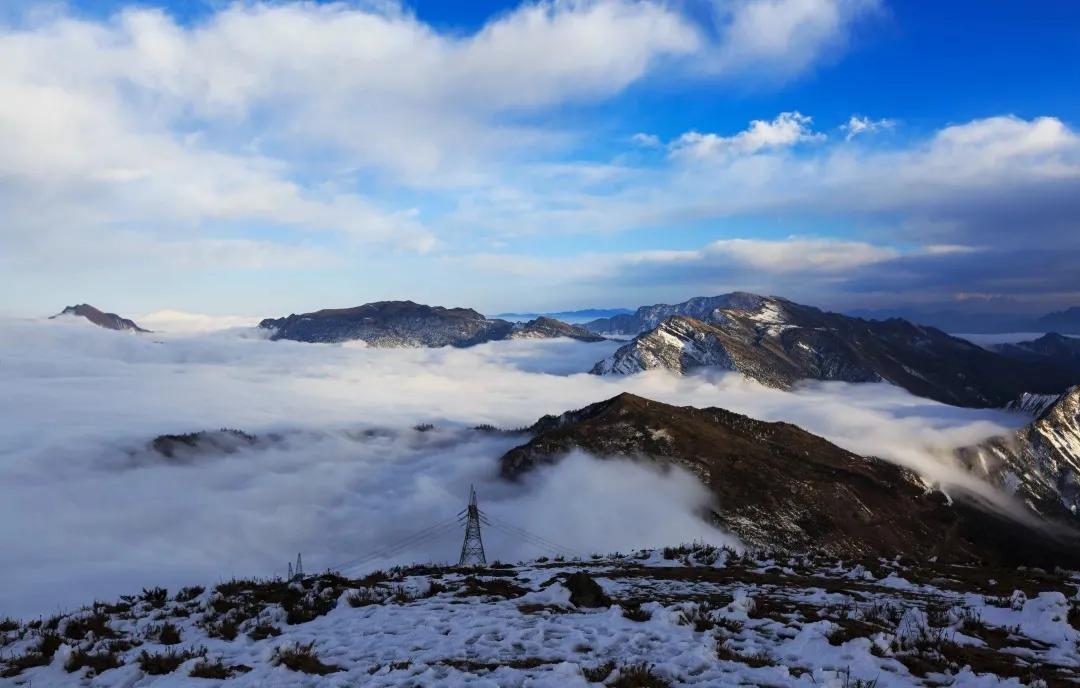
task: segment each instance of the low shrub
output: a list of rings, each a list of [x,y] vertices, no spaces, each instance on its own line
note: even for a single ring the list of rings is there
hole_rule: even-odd
[[[96,674],[100,674],[108,670],[122,666],[123,662],[116,653],[107,651],[92,653],[81,650],[75,650],[68,658],[65,664],[65,668],[69,673],[74,672],[84,667],[88,667]]]
[[[326,675],[343,670],[339,666],[323,663],[320,659],[314,649],[314,640],[306,645],[284,646],[276,648],[270,663],[283,666],[293,671],[319,675]]]
[[[636,664],[620,667],[618,678],[610,684],[611,688],[670,688],[672,684],[661,676],[654,672],[652,665],[643,662]]]
[[[182,588],[177,594],[175,599],[179,602],[188,602],[193,600],[202,594],[206,589],[202,586],[190,586]]]
[[[204,656],[206,652],[206,648],[190,648],[179,652],[171,649],[163,653],[150,653],[144,650],[140,653],[138,660],[141,670],[150,675],[162,675],[174,672],[183,663],[191,659]]]
[[[267,622],[261,622],[254,627],[248,634],[251,639],[257,641],[265,639],[269,637],[281,636],[281,630],[277,627]]]
[[[614,661],[610,660],[594,667],[586,667],[582,668],[583,677],[588,681],[592,683],[601,683],[607,679],[610,674],[614,671],[615,665]]]

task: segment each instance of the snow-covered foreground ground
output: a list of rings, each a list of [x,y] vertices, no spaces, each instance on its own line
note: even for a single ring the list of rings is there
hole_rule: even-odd
[[[1080,676],[1076,574],[878,561],[858,563],[806,558],[774,559],[696,547],[593,558],[584,562],[540,561],[473,571],[415,566],[352,580],[326,574],[297,581],[235,581],[206,589],[154,590],[28,626],[8,624],[3,635],[3,656],[9,658],[2,686],[183,686],[212,684],[206,675],[236,686],[584,686],[602,683],[611,686],[931,686],[1061,685]]]

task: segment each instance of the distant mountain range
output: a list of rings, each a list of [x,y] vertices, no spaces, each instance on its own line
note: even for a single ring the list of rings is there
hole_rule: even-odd
[[[332,343],[360,340],[374,347],[438,347],[445,346],[466,347],[490,341],[513,339],[568,337],[591,343],[604,339],[584,329],[546,317],[540,317],[525,323],[513,323],[506,320],[487,318],[475,310],[464,308],[448,308],[418,304],[411,301],[382,301],[351,308],[326,310],[261,321],[258,327],[271,331],[271,339],[285,339],[316,343]]]
[[[848,315],[869,319],[901,318],[920,324],[935,327],[951,333],[976,334],[991,334],[1021,332],[1056,332],[1064,334],[1080,334],[1080,307],[1073,307],[1068,309],[1047,314],[1040,317],[1014,313],[972,313],[954,310],[925,310],[910,308],[849,310]]]
[[[149,331],[137,325],[133,320],[122,317],[114,313],[103,312],[88,304],[81,304],[67,307],[58,314],[50,317],[72,316],[84,318],[90,322],[103,328],[120,331],[145,332]]]
[[[608,318],[613,316],[632,313],[631,309],[619,308],[594,308],[578,310],[551,312],[509,313],[503,313],[497,314],[491,317],[516,322],[522,322],[542,317],[554,319],[573,324],[579,324],[600,318]]]
[[[785,389],[804,379],[856,382],[887,381],[920,396],[955,405],[977,407],[1001,407],[1027,393],[1057,393],[1080,381],[1080,371],[1050,355],[1024,358],[1004,356],[930,327],[916,325],[901,319],[867,320],[826,312],[776,297],[765,297],[741,292],[714,297],[692,299],[681,304],[644,307],[631,315],[589,322],[584,327],[593,331],[633,334],[640,328],[648,328],[591,369],[595,375],[628,374],[659,367],[681,373],[706,366],[737,371],[767,386]]]
[[[1031,331],[1054,332],[1068,334],[1080,334],[1080,307],[1072,307],[1064,310],[1050,313],[1035,320],[1035,328]]]
[[[1075,373],[1080,374],[1080,338],[1063,336],[1052,332],[1030,341],[991,345],[990,349],[1004,356],[1024,361],[1036,363],[1049,363],[1066,368]]]
[[[949,498],[909,470],[876,458],[858,456],[791,424],[763,422],[719,408],[677,407],[626,393],[559,416],[545,416],[530,428],[531,439],[506,453],[500,461],[503,476],[514,481],[540,466],[558,461],[575,448],[601,458],[614,457],[683,467],[698,477],[714,497],[708,518],[752,546],[798,551],[812,548],[847,557],[893,556],[899,553],[918,559],[937,557],[947,560],[981,559],[1000,563],[1037,562],[1053,566],[1058,557],[1080,562],[1080,539],[1070,524],[1014,520],[985,507],[978,497],[951,488]],[[1070,464],[1066,473],[1075,477],[1076,464]],[[1069,409],[1075,424],[1075,408]]]
[[[983,348],[934,328],[917,325],[903,319],[869,320],[827,312],[780,298],[737,292],[709,297],[696,297],[678,304],[656,304],[575,325],[542,315],[523,323],[486,317],[474,309],[431,306],[408,301],[381,301],[350,308],[330,309],[261,320],[259,327],[270,332],[270,339],[320,343],[361,341],[372,347],[465,347],[501,340],[569,338],[584,342],[598,342],[609,336],[634,338],[591,368],[598,375],[630,374],[659,367],[682,375],[696,368],[711,367],[735,371],[766,385],[786,390],[802,379],[856,382],[887,381],[920,396],[959,406],[1027,408],[1038,395],[1055,395],[1080,382],[1080,340],[1051,333],[1033,341]],[[78,316],[108,329],[147,332],[132,321],[85,304],[66,308],[60,315]],[[1067,319],[1069,311],[1053,316]]]

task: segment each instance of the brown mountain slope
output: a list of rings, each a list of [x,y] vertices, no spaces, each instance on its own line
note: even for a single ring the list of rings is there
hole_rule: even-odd
[[[120,331],[150,332],[140,327],[133,321],[113,313],[106,313],[88,304],[80,304],[75,306],[67,306],[62,312],[50,318],[54,318],[64,315],[71,315],[81,317],[102,328]]]
[[[1063,531],[1054,535],[978,507],[973,497],[953,500],[928,486],[913,472],[879,459],[858,456],[791,424],[763,422],[718,408],[677,407],[625,394],[557,417],[547,415],[533,426],[534,438],[502,456],[501,469],[505,478],[515,479],[541,464],[554,462],[575,448],[600,457],[643,457],[659,463],[683,466],[698,476],[713,494],[712,519],[750,545],[799,549],[814,547],[845,556],[937,556],[949,559],[1041,563],[1080,561],[1080,548],[1074,534]]]

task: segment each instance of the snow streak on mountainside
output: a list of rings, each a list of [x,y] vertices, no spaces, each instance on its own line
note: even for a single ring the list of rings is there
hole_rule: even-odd
[[[698,302],[699,311],[718,302],[736,302],[736,306],[718,306],[709,311],[705,321],[678,315],[667,318],[651,330],[640,335],[591,369],[594,374],[629,374],[652,368],[666,368],[683,374],[693,368],[712,366],[735,370],[763,384],[786,390],[800,380],[809,379],[855,382],[887,381],[915,394],[951,404],[976,407],[1001,407],[1025,393],[1057,393],[1080,378],[1080,371],[1071,372],[1053,364],[1009,359],[933,328],[919,326],[903,320],[869,321],[826,312],[779,298],[734,294]]]
[[[1080,387],[1076,387],[1047,407],[1034,422],[1010,435],[989,440],[977,446],[959,450],[958,454],[970,469],[1027,502],[1033,509],[1051,518],[1059,518],[1078,523],[1080,518]]]
[[[634,313],[598,319],[586,323],[582,326],[595,333],[628,336],[633,336],[655,327],[667,318],[679,315],[701,320],[709,320],[718,309],[735,308],[747,310],[757,309],[764,298],[755,294],[740,292],[735,292],[712,297],[695,297],[679,304],[658,304],[639,308]]]
[[[1038,394],[1024,393],[1021,397],[1008,403],[1005,407],[1008,410],[1024,413],[1033,417],[1038,417],[1048,408],[1059,400],[1064,395],[1060,394]]]
[[[729,370],[736,369],[731,357],[715,336],[714,328],[704,323],[680,316],[668,319],[647,335],[637,338],[632,346],[622,348],[614,355],[599,362],[590,372],[601,375],[614,374],[630,374],[653,368],[665,368],[682,374],[693,367],[713,366]]]

